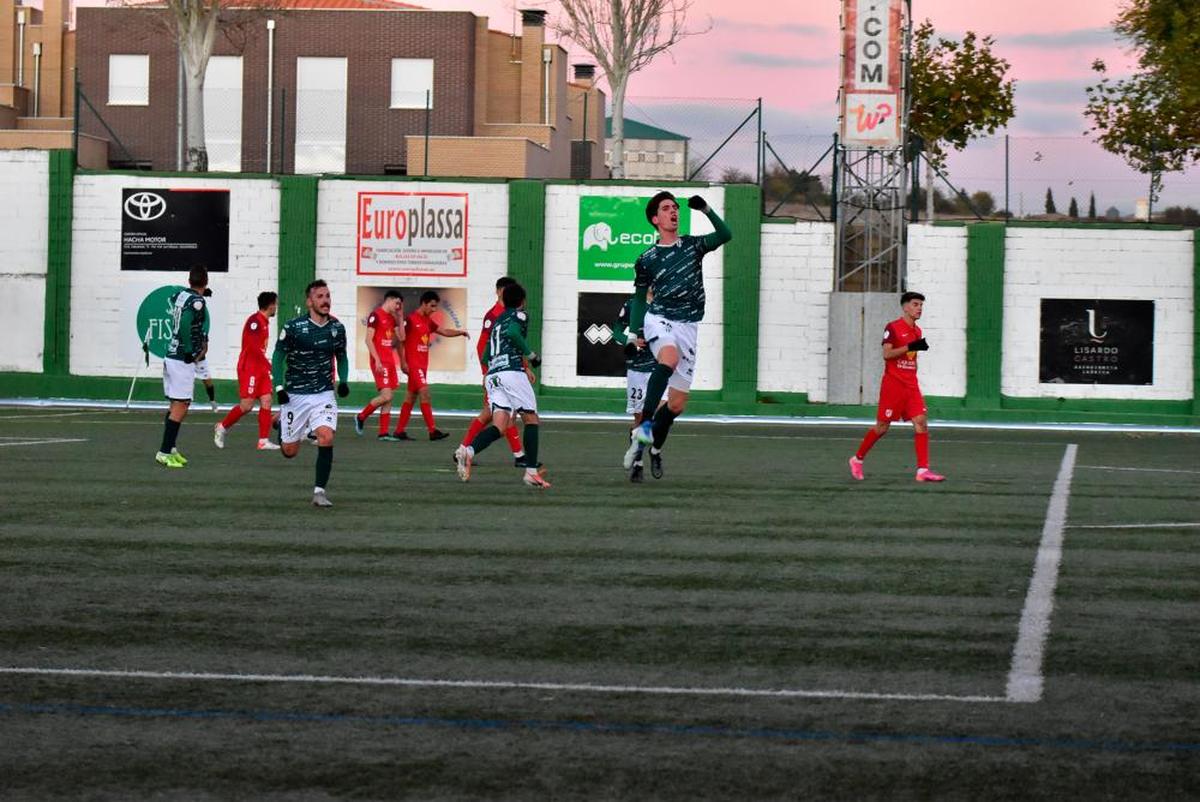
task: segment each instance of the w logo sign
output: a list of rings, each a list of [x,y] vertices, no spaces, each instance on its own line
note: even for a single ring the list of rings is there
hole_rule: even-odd
[[[872,131],[884,123],[893,115],[894,111],[889,103],[878,103],[873,110],[868,111],[867,106],[863,104],[847,109],[847,113],[855,115],[856,119],[856,130],[860,133]]]

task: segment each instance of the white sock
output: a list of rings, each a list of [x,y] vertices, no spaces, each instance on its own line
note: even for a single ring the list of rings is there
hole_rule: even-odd
[[[323,494],[325,493],[325,489],[321,487],[316,487],[315,485],[314,490],[314,494]]]

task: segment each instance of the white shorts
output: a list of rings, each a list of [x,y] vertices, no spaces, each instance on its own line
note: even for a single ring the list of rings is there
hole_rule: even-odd
[[[338,410],[334,392],[331,390],[314,394],[291,394],[287,403],[281,406],[280,411],[281,443],[296,443],[318,428],[324,426],[336,431]]]
[[[670,345],[677,348],[679,355],[679,361],[668,383],[669,387],[685,393],[689,393],[694,376],[698,335],[698,323],[674,321],[658,315],[647,313],[644,320],[643,333],[652,354],[657,358],[662,347]]]
[[[651,372],[634,371],[630,370],[627,374],[627,413],[640,413],[644,406],[647,387]]]
[[[493,412],[498,409],[514,413],[527,412],[537,413],[536,399],[527,375],[523,371],[506,370],[487,375],[484,381],[484,386],[489,398]]]
[[[195,365],[191,363],[186,363],[181,360],[170,358],[163,358],[163,380],[164,394],[169,400],[182,401],[191,401],[193,397],[193,389],[195,378]]]
[[[211,375],[205,358],[192,363],[195,370],[195,379],[200,380],[211,380]]]

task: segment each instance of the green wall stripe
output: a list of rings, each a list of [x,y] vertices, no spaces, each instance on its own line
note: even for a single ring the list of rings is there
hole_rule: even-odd
[[[968,226],[967,257],[967,386],[965,405],[974,408],[987,407],[1000,407],[1002,330],[1005,254],[1005,227],[1003,223],[981,223]]]
[[[722,397],[729,401],[752,402],[756,397],[758,378],[758,356],[761,255],[761,196],[759,187],[752,185],[732,185],[725,188],[725,218],[734,234],[733,240],[724,246],[724,277],[723,310],[724,324]]]
[[[69,150],[54,150],[49,152],[49,179],[47,272],[45,286],[43,361],[43,372],[50,374],[67,374],[69,369],[70,346],[69,337],[72,235],[73,211],[74,153]]]
[[[534,323],[529,329],[529,345],[540,354],[545,312],[544,301],[545,185],[544,181],[518,180],[509,183],[509,213],[507,273],[527,290],[527,305]]]
[[[1192,288],[1194,313],[1193,318],[1193,383],[1192,414],[1200,417],[1200,229],[1193,229],[1193,283]]]
[[[278,286],[279,302],[278,325],[304,312],[305,307],[305,287],[316,277],[316,244],[318,179],[313,176],[288,176],[279,178],[280,188],[279,264]],[[354,299],[346,299],[349,308],[353,308]]]

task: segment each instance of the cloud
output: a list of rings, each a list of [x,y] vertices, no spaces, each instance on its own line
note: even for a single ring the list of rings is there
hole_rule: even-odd
[[[1043,49],[1056,49],[1066,47],[1109,47],[1118,43],[1117,34],[1110,28],[1088,28],[1044,33],[1034,32],[1009,35],[997,35],[996,40],[1001,44]]]
[[[790,24],[774,25],[766,23],[749,22],[725,17],[718,17],[713,20],[714,30],[738,31],[771,34],[784,34],[792,36],[821,37],[832,37],[835,33],[834,29],[825,26],[806,24]]]
[[[773,54],[756,51],[735,51],[730,54],[730,61],[735,64],[772,69],[798,69],[825,68],[837,63],[836,57],[811,58],[799,56],[790,56]]]
[[[1086,87],[1096,85],[1099,78],[1093,78],[1041,80],[1017,80],[1015,93],[1018,104],[1023,101],[1047,104],[1070,104],[1081,108],[1086,102]]]

